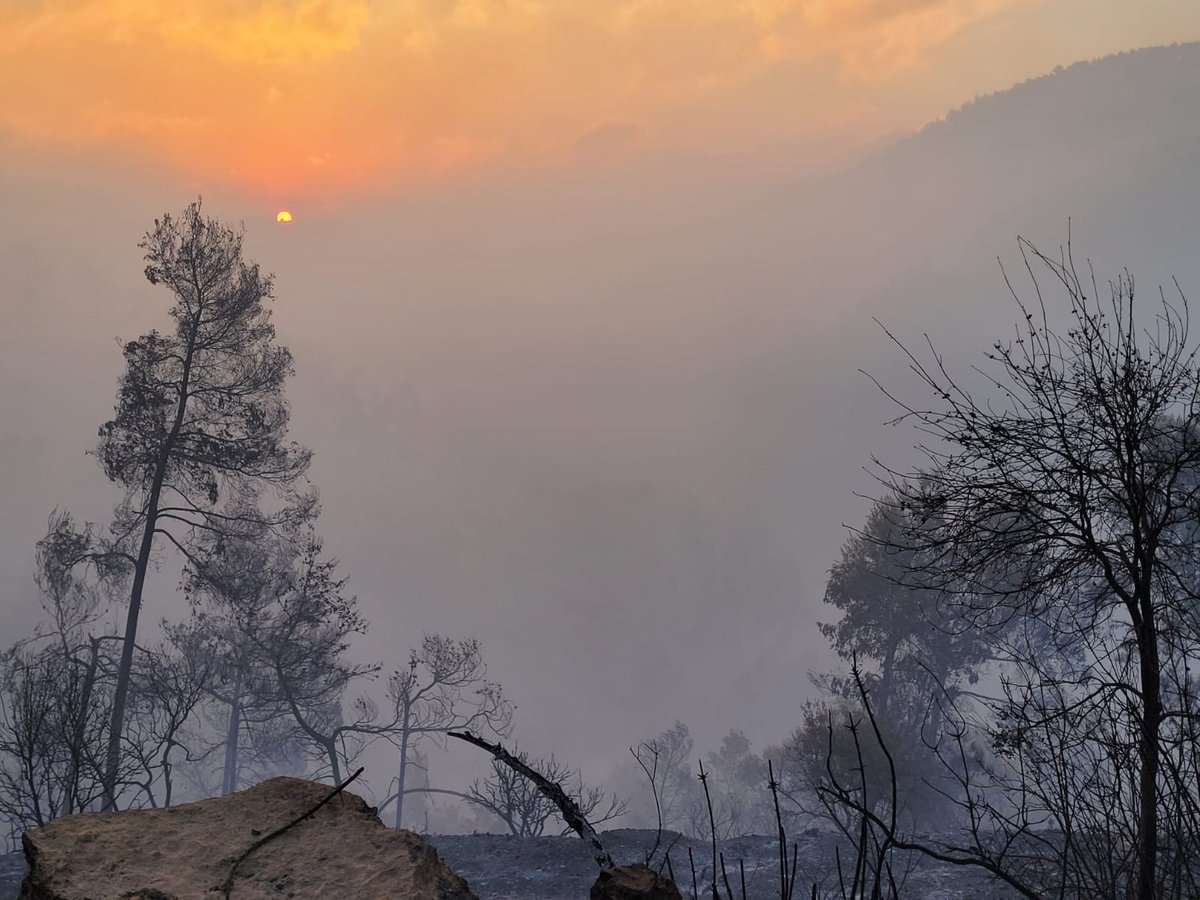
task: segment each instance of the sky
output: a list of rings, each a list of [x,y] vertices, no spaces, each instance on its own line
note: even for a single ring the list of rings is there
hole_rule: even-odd
[[[1200,36],[1200,12],[1186,0],[1157,0],[1136,5],[1109,0],[216,0],[187,4],[163,0],[9,0],[0,7],[0,125],[19,154],[71,153],[166,169],[184,186],[230,186],[267,203],[341,205],[365,194],[450,182],[501,171],[535,178],[551,170],[581,171],[616,158],[785,154],[796,165],[827,163],[874,141],[909,131],[980,93],[998,90],[1064,62]]]
[[[890,383],[905,371],[874,317],[911,339],[941,334],[953,356],[988,347],[1010,319],[996,257],[1011,263],[1017,233],[1055,247],[1070,227],[1104,272],[1128,265],[1149,283],[1200,284],[1193,246],[1200,137],[1195,65],[1161,53],[1137,69],[1084,67],[999,105],[958,106],[1075,63],[1141,47],[1200,40],[1200,6],[1188,0],[400,0],[208,0],[8,0],[0,3],[0,617],[6,641],[30,632],[40,616],[32,583],[33,547],[54,507],[103,524],[118,497],[87,452],[110,413],[121,362],[117,342],[166,325],[163,290],[145,284],[137,242],[156,217],[202,196],[209,213],[246,227],[246,252],[277,276],[274,320],[298,367],[288,389],[294,438],[314,450],[326,548],[340,559],[372,629],[354,650],[390,668],[428,631],[480,638],[492,672],[516,703],[520,746],[582,766],[593,779],[610,777],[634,743],[685,720],[705,750],[736,726],[760,748],[784,739],[813,689],[807,674],[834,664],[817,629],[825,575],[851,525],[867,514],[872,454],[901,460],[914,439],[882,425],[895,414],[860,368]],[[152,577],[144,622],[183,614],[170,560]],[[434,761],[434,779],[455,777],[457,761]],[[386,759],[368,785],[386,788]]]

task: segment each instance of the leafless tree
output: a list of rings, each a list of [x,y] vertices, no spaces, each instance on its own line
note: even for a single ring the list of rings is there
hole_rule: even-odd
[[[694,741],[686,724],[677,721],[668,729],[630,750],[640,766],[650,779],[651,797],[655,805],[655,817],[662,829],[690,832],[692,813],[702,802],[691,766],[695,751]]]
[[[540,837],[552,822],[562,820],[557,807],[535,783],[502,761],[494,759],[489,777],[476,781],[466,792],[469,800],[500,818],[513,835],[521,837]],[[584,785],[580,772],[560,763],[553,757],[531,760],[527,754],[517,752],[515,756],[551,782],[557,784],[574,800],[583,816],[594,827],[624,815],[629,803],[599,787]],[[564,823],[560,834],[570,833],[573,829]]]
[[[815,783],[817,794],[848,843],[851,851],[844,860],[839,851],[835,858],[838,893],[842,900],[898,900],[909,866],[897,866],[897,851],[912,849],[901,846],[898,814],[900,810],[898,773],[895,761],[871,704],[861,671],[855,658],[852,662],[850,680],[861,701],[861,713],[844,709],[842,720],[836,722],[832,711],[828,712],[826,722],[826,778]],[[852,764],[844,768],[834,765],[835,744],[839,730],[848,738]],[[867,746],[874,748],[883,759],[884,779],[870,779],[864,751]]]
[[[443,739],[448,732],[462,730],[488,733],[503,737],[510,731],[513,709],[498,683],[489,680],[479,641],[471,639],[456,641],[440,635],[425,635],[420,646],[411,651],[408,666],[393,673],[388,684],[388,698],[394,724],[388,737],[399,749],[399,767],[395,790],[378,805],[380,810],[395,802],[395,827],[402,827],[405,797],[410,793],[446,793],[427,784],[414,788],[408,783],[412,752],[422,741]]]
[[[995,344],[986,367],[966,380],[954,376],[931,346],[928,359],[904,350],[931,402],[900,403],[898,422],[910,422],[925,436],[923,464],[914,471],[881,470],[900,537],[889,539],[894,548],[914,555],[904,583],[939,594],[943,619],[1004,635],[996,644],[1003,687],[980,721],[949,697],[941,697],[948,728],[932,750],[962,785],[957,797],[969,826],[968,841],[936,850],[943,859],[983,867],[1029,897],[1180,897],[1200,894],[1194,662],[1200,649],[1197,610],[1200,558],[1200,379],[1185,298],[1160,292],[1146,319],[1137,315],[1133,278],[1126,272],[1102,289],[1090,272],[1080,273],[1068,248],[1055,259],[1019,243],[1036,302],[1024,303],[1009,283],[1023,319],[1012,342]],[[1038,281],[1043,272],[1066,298],[1067,327],[1058,327]]]
[[[180,763],[198,763],[213,750],[198,732],[197,711],[205,696],[217,661],[213,645],[201,635],[176,629],[159,649],[140,652],[135,660],[134,683],[137,689],[129,709],[123,757],[130,773],[121,779],[136,786],[143,803],[152,807],[170,806],[174,798],[176,765]]]
[[[479,643],[429,635],[410,656],[409,665],[388,678],[386,700],[378,702],[361,689],[351,703],[346,700],[380,667],[348,662],[346,652],[349,639],[366,628],[334,560],[326,558],[310,524],[301,530],[251,528],[240,534],[220,533],[194,547],[185,573],[185,588],[193,600],[192,630],[201,633],[219,649],[208,692],[223,710],[224,792],[237,789],[242,768],[285,757],[296,742],[336,781],[369,744],[385,739],[401,750],[401,780],[407,777],[412,754],[418,743],[462,726],[505,733],[513,713],[498,684],[488,681]],[[396,802],[399,817],[404,796],[413,792],[462,794],[425,785],[413,789],[404,781],[377,808]],[[249,522],[257,517],[234,511],[230,517]],[[256,751],[248,759],[243,751],[248,743]]]
[[[192,619],[172,632],[187,640],[209,644],[213,660],[207,684],[208,716],[219,731],[222,762],[221,794],[239,790],[245,768],[271,770],[276,757],[294,729],[294,719],[279,689],[272,653],[266,652],[295,584],[295,569],[302,554],[315,539],[310,530],[275,533],[267,529],[250,528],[238,533],[215,533],[197,543],[185,568],[183,586],[192,606]],[[256,517],[233,509],[231,516],[250,521]]]
[[[256,656],[272,675],[270,699],[287,710],[297,739],[308,748],[321,766],[317,774],[329,776],[336,784],[369,743],[391,732],[395,723],[380,723],[376,706],[364,695],[352,702],[350,719],[346,717],[345,697],[350,688],[379,669],[374,665],[353,663],[345,657],[350,637],[365,632],[366,624],[358,612],[356,598],[346,592],[346,579],[338,574],[338,560],[323,556],[321,541],[311,534],[295,552],[284,550],[286,563],[278,565],[279,582],[265,615],[247,636],[253,643]]]
[[[84,672],[52,647],[32,648],[19,646],[7,652],[0,662],[0,815],[25,827],[44,825],[53,818],[87,805],[97,796],[99,780],[94,751],[103,734],[103,720],[82,703]]]
[[[26,827],[87,808],[98,796],[104,733],[103,723],[112,691],[104,681],[104,670],[109,661],[107,649],[115,639],[102,633],[101,618],[111,589],[120,584],[121,567],[97,553],[91,573],[76,566],[80,559],[98,549],[93,531],[77,528],[69,515],[57,512],[51,516],[47,536],[37,546],[35,578],[47,619],[33,634],[5,651],[0,666],[0,813]]]

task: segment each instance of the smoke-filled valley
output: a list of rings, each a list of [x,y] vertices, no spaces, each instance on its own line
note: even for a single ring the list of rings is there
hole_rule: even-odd
[[[12,853],[24,831],[79,812],[165,806],[241,790],[279,773],[352,786],[384,820],[430,837],[481,898],[584,896],[582,874],[557,894],[556,867],[595,871],[553,800],[512,767],[452,733],[494,741],[562,787],[624,859],[671,867],[684,896],[699,895],[739,898],[738,858],[760,873],[746,897],[1188,897],[1200,894],[1200,765],[1197,700],[1200,363],[1187,300],[1200,290],[1200,44],[1178,44],[1081,62],[973,101],[923,128],[811,173],[733,153],[665,160],[616,159],[585,177],[567,172],[374,197],[276,228],[222,184],[164,203],[165,174],[113,164],[101,184],[76,178],[65,156],[37,175],[0,172],[0,497],[0,555],[6,651],[0,666],[0,818]]]

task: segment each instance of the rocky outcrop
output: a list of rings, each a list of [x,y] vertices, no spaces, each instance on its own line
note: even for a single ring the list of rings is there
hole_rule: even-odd
[[[24,834],[23,845],[30,869],[20,891],[22,900],[220,900],[232,866],[252,844],[311,809],[331,792],[330,786],[293,778],[275,778],[236,794],[165,809],[83,814],[59,819]],[[239,863],[229,891],[230,900],[325,900],[340,897],[370,900],[476,900],[464,880],[449,870],[432,847],[414,833],[386,828],[360,797],[344,791],[303,821],[263,845]]]
[[[644,865],[639,864],[612,868],[602,870],[590,892],[590,900],[682,900],[679,890],[672,881]]]

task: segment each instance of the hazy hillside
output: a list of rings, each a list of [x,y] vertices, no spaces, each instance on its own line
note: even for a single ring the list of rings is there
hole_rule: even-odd
[[[875,158],[854,174],[848,192],[863,202],[878,196],[883,228],[912,246],[910,256],[952,270],[960,254],[939,251],[927,239],[954,241],[991,257],[1008,249],[1001,245],[1017,233],[1049,246],[1065,240],[1067,218],[1074,222],[1081,249],[1104,267],[1129,265],[1148,279],[1164,276],[1160,268],[1187,265],[1197,232],[1200,141],[1200,44],[1142,50],[1072,66],[967,105]]]
[[[816,189],[823,208],[831,210],[834,242],[856,242],[856,255],[871,268],[896,262],[954,269],[963,252],[994,257],[1006,248],[994,245],[1019,233],[1045,242],[1065,238],[1067,217],[1073,218],[1087,252],[1097,255],[1124,247],[1131,264],[1153,249],[1147,265],[1178,260],[1181,249],[1191,246],[1200,184],[1195,167],[1200,146],[1200,43],[1143,50],[1076,64],[971,103],[882,152],[829,185]]]
[[[1093,262],[1101,283],[1124,267],[1131,269],[1147,301],[1175,276],[1185,292],[1200,296],[1200,263],[1195,252],[1200,229],[1200,44],[1137,51],[1070,67],[969,104],[828,183],[801,187],[770,202],[785,231],[799,236],[785,281],[802,297],[816,280],[838,311],[817,340],[803,341],[801,327],[793,331],[799,344],[783,379],[799,392],[816,380],[812,408],[853,408],[853,416],[838,415],[840,440],[817,465],[845,476],[844,489],[870,490],[870,483],[850,462],[864,463],[871,450],[901,455],[912,439],[878,427],[892,409],[869,382],[849,371],[851,362],[892,383],[905,384],[904,365],[870,319],[875,316],[907,342],[920,343],[927,331],[947,355],[976,361],[991,342],[1008,334],[1015,315],[996,260],[999,256],[1021,292],[1028,284],[1014,241],[1019,234],[1054,255],[1071,232],[1078,263]]]

